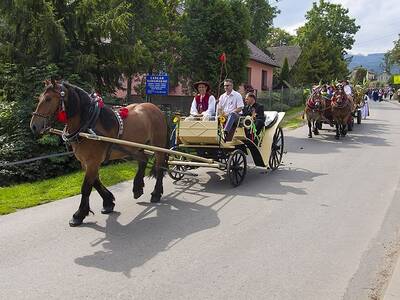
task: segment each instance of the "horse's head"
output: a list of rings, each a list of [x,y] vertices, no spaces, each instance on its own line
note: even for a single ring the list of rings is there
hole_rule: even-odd
[[[339,85],[336,89],[333,95],[332,100],[332,104],[339,107],[345,105],[345,104],[347,101],[347,97],[345,93],[342,85]]]
[[[312,109],[315,110],[321,110],[323,109],[324,101],[321,93],[319,92],[321,91],[314,91],[313,93],[307,101],[307,106]]]
[[[79,106],[82,101],[82,98],[85,98],[83,102],[85,103],[90,101],[89,95],[85,92],[67,83],[58,83],[53,80],[51,81],[46,80],[44,92],[39,97],[39,101],[35,111],[33,114],[30,125],[32,132],[36,135],[42,134],[51,127],[52,120],[56,119],[58,122],[66,123],[79,112],[80,108]],[[82,94],[82,97],[78,96]]]

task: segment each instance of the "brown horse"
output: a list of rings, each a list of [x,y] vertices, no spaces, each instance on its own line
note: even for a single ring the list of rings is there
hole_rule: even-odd
[[[335,123],[336,127],[336,134],[335,139],[339,139],[340,135],[344,136],[347,134],[348,124],[349,118],[351,118],[353,107],[353,103],[352,99],[349,99],[345,93],[342,86],[338,86],[333,95],[331,103],[332,118]]]
[[[145,171],[148,159],[142,149],[119,146],[104,142],[86,139],[79,137],[79,132],[87,132],[109,137],[160,147],[165,147],[167,143],[167,124],[164,116],[157,106],[150,103],[135,104],[129,105],[125,111],[126,118],[122,119],[118,113],[103,105],[101,100],[90,95],[79,87],[66,83],[59,83],[46,81],[46,88],[39,98],[39,102],[31,120],[30,127],[35,135],[44,133],[49,127],[54,117],[64,118],[66,123],[64,130],[63,139],[72,145],[75,156],[80,162],[85,172],[85,177],[81,189],[82,196],[79,208],[69,222],[70,226],[79,226],[90,211],[89,198],[93,186],[103,199],[103,208],[101,212],[106,215],[114,210],[114,196],[101,182],[99,176],[99,167],[103,161],[122,158],[127,156],[135,158],[138,162],[139,168],[133,182],[133,193],[135,199],[139,198],[143,193]],[[152,174],[156,179],[155,187],[151,197],[151,202],[159,202],[163,191],[163,178],[167,160],[166,154],[156,152]]]
[[[307,119],[308,123],[309,131],[308,137],[312,139],[312,131],[316,135],[320,134],[316,125],[318,121],[319,123],[322,119],[325,108],[325,101],[324,101],[320,91],[316,89],[313,93],[308,99],[306,103],[305,111],[305,115]]]

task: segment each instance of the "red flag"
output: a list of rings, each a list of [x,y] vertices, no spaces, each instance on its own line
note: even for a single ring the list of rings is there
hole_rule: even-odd
[[[224,51],[219,57],[219,61],[223,62],[221,63],[226,63],[226,55]]]

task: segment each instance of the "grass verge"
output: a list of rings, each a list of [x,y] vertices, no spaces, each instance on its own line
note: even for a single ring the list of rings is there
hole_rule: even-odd
[[[19,209],[26,208],[80,194],[84,175],[83,171],[79,171],[74,173],[38,182],[26,183],[8,187],[0,188],[0,215],[8,214],[14,212]],[[136,173],[137,167],[136,163],[130,162],[119,163],[103,167],[100,170],[100,176],[104,185],[108,186],[113,185],[126,180],[132,179]]]
[[[304,106],[302,105],[303,106],[294,107],[290,108],[286,113],[281,125],[283,128],[294,129],[299,127],[305,124],[305,120],[302,118],[304,110]]]

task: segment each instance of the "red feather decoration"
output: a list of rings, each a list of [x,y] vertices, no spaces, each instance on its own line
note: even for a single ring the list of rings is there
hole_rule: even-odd
[[[223,63],[226,63],[226,55],[224,51],[219,57],[219,61]]]
[[[128,117],[129,111],[126,107],[122,107],[124,108],[120,108],[119,111],[119,115],[120,115],[122,119],[124,119]]]
[[[66,111],[62,110],[60,110],[57,115],[56,117],[59,122],[63,123],[67,123],[67,116]]]

